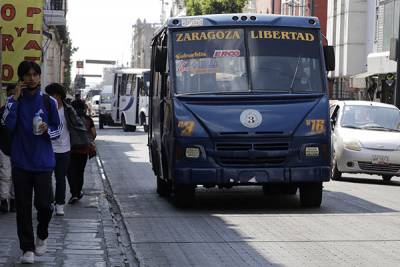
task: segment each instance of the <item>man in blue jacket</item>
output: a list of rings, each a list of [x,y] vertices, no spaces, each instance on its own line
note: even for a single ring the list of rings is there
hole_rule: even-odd
[[[55,166],[55,160],[51,140],[59,138],[62,129],[55,100],[43,94],[40,88],[40,80],[41,70],[38,64],[28,61],[22,61],[18,68],[19,81],[15,89],[14,95],[8,98],[5,111],[3,115],[2,122],[12,134],[13,138],[11,148],[12,177],[14,182],[17,219],[17,225],[20,247],[23,252],[21,263],[34,263],[34,255],[43,255],[47,249],[48,227],[53,212],[52,173]],[[32,222],[32,196],[34,190],[34,205],[38,212],[37,217],[38,221],[36,243],[35,243]],[[35,130],[34,118],[39,122]],[[40,119],[35,118],[39,113]]]

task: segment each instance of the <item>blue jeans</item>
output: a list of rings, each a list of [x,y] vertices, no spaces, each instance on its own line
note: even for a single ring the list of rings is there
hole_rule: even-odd
[[[56,164],[54,172],[56,182],[55,199],[55,203],[61,205],[65,204],[66,190],[66,177],[70,162],[70,152],[65,152],[67,153],[55,153]]]

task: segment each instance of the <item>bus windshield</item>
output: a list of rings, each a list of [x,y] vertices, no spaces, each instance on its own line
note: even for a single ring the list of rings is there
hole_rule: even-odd
[[[321,58],[320,43],[317,31],[289,28],[266,27],[262,28],[234,29],[236,28],[208,30],[187,30],[174,33],[174,45],[176,94],[187,94],[245,92],[251,91],[264,93],[310,93],[323,92],[323,72],[320,59]]]
[[[187,31],[175,33],[175,56],[176,78],[176,89],[178,94],[209,92],[223,92],[227,91],[236,92],[248,92],[248,78],[246,66],[244,33],[244,29],[219,29],[217,30]]]

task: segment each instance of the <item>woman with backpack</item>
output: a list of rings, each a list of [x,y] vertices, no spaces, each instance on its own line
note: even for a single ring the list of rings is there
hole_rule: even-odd
[[[68,203],[73,205],[83,197],[83,192],[82,190],[84,182],[84,173],[86,165],[88,158],[94,157],[96,154],[96,148],[94,142],[96,135],[96,131],[93,120],[87,114],[87,105],[81,100],[76,100],[71,103],[78,115],[84,122],[85,124],[90,143],[88,146],[73,148],[71,151],[71,159],[67,177],[68,177],[68,182],[70,187],[71,197]]]
[[[12,181],[11,172],[10,149],[11,151],[11,140],[5,140],[11,138],[8,136],[3,136],[1,133],[0,142],[0,202],[0,212],[15,212],[15,204],[14,189]],[[9,84],[6,89],[7,97],[12,96],[15,88],[15,84]],[[5,111],[5,106],[0,107],[0,119]],[[8,149],[3,142],[10,142]],[[6,131],[6,129],[2,128],[0,131]],[[0,128],[4,126],[0,124]]]

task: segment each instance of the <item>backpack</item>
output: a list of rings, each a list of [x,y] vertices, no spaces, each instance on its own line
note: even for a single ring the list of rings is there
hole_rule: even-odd
[[[4,105],[4,106],[0,108],[0,150],[7,156],[11,156],[11,155],[12,133],[3,125],[2,121],[4,112],[5,112],[6,105]],[[44,105],[47,112],[48,114],[51,106],[50,101],[50,97],[44,93],[43,97]]]

